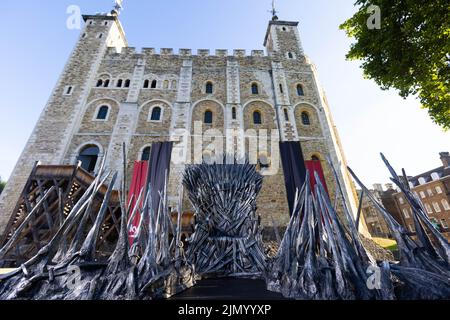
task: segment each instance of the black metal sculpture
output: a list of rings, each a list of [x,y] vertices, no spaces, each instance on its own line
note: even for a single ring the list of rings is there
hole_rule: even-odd
[[[266,270],[266,258],[263,247],[260,220],[256,212],[256,199],[262,185],[263,178],[256,170],[255,165],[245,164],[218,164],[208,165],[204,164],[187,166],[184,176],[183,183],[188,193],[189,198],[196,212],[196,222],[195,231],[191,238],[189,248],[187,252],[188,259],[195,265],[196,272],[203,276],[235,276],[262,277]]]

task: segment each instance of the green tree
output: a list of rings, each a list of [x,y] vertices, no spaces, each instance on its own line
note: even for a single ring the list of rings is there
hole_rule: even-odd
[[[399,94],[405,98],[411,95],[418,97],[423,107],[427,109],[432,120],[446,130],[450,129],[450,3],[446,0],[357,0],[355,4],[359,9],[354,16],[340,26],[351,37],[355,38],[356,42],[352,44],[346,58],[352,60],[362,60],[362,68],[366,77],[372,79],[384,90],[392,88],[399,90]],[[381,14],[380,29],[370,27],[376,13],[371,5],[378,6]]]
[[[0,194],[2,193],[4,188],[5,188],[6,182],[4,182],[1,178],[0,176]]]

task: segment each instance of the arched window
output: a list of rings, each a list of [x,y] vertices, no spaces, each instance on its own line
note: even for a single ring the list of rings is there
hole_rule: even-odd
[[[213,83],[211,82],[207,82],[206,85],[206,93],[208,94],[212,94],[213,92]]]
[[[117,88],[121,88],[123,84],[123,80],[121,79],[120,78],[117,82],[116,86]]]
[[[289,51],[288,56],[289,59],[293,59],[294,58],[292,52],[290,52]]]
[[[260,112],[259,111],[255,111],[253,114],[253,123],[256,125],[258,125],[262,124],[262,117]]]
[[[176,80],[172,80],[171,85],[171,89],[177,89],[177,81]]]
[[[204,115],[204,123],[207,124],[212,124],[213,122],[213,113],[211,111],[207,110]]]
[[[304,96],[304,90],[302,85],[300,84],[298,84],[297,87],[297,92],[298,96]]]
[[[107,106],[101,106],[98,110],[98,112],[96,118],[98,120],[106,120],[109,112],[109,107]]]
[[[166,79],[163,83],[163,89],[168,89],[169,87],[169,81],[167,80]]]
[[[257,83],[253,83],[251,87],[252,94],[257,95],[259,94],[259,88]]]
[[[151,147],[147,147],[142,151],[141,160],[142,161],[149,161],[150,159],[150,157]]]
[[[280,84],[279,83],[280,93],[284,93],[283,86],[284,85]]]
[[[104,81],[104,86],[105,88],[109,87],[110,81],[109,79],[108,79]]]
[[[125,81],[124,87],[126,88],[129,88],[130,86],[131,81],[128,79],[126,80]]]
[[[157,88],[157,80],[153,80],[151,84],[151,88],[153,89]]]
[[[307,112],[302,112],[301,117],[302,124],[305,125],[309,126],[311,123],[309,115]]]
[[[232,120],[236,120],[237,118],[237,114],[236,107],[233,107],[232,110]]]
[[[161,119],[162,111],[161,107],[154,107],[152,110],[151,116],[150,120],[153,121],[160,121]]]
[[[320,159],[317,155],[313,155],[311,158],[312,161],[320,161]]]
[[[143,88],[149,88],[150,83],[148,79],[144,81]]]
[[[284,115],[285,121],[289,121],[289,117],[288,110],[286,108],[282,111],[284,111]]]
[[[100,78],[97,82],[96,87],[102,87],[103,85],[103,80],[101,79]]]
[[[94,172],[97,162],[100,151],[98,147],[94,145],[90,145],[82,149],[77,159],[77,161],[81,161],[81,167],[85,170],[91,173]]]

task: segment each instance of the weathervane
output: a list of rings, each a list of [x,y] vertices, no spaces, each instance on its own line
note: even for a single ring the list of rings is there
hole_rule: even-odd
[[[275,0],[272,0],[272,10],[270,11],[272,14],[272,20],[278,20],[277,12],[275,6]]]
[[[123,0],[115,0],[115,5],[113,10],[112,11],[113,14],[119,15],[121,11],[123,8]]]

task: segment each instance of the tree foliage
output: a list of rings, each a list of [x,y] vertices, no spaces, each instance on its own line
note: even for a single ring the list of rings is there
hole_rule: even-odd
[[[5,188],[6,184],[6,182],[1,179],[1,176],[0,179],[0,194],[2,193],[4,188]]]
[[[427,109],[432,120],[447,130],[450,129],[450,4],[448,0],[357,0],[355,4],[359,9],[354,16],[340,26],[351,37],[355,38],[356,42],[351,45],[347,58],[351,60],[362,60],[362,68],[366,77],[372,79],[384,90],[392,88],[399,90],[400,95],[405,98],[411,95],[417,96],[420,100],[423,107]],[[370,29],[366,23],[373,13],[369,9],[371,5],[377,5],[381,10],[381,29]]]

